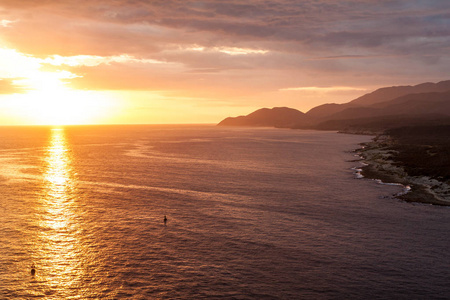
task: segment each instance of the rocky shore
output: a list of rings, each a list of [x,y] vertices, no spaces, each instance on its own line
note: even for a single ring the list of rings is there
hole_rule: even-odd
[[[450,180],[440,180],[425,175],[419,176],[409,174],[407,169],[398,159],[402,147],[399,147],[399,141],[388,135],[379,135],[372,140],[374,141],[362,145],[363,147],[357,152],[367,164],[363,167],[361,173],[364,177],[372,179],[378,179],[385,183],[397,183],[409,188],[410,186],[410,191],[406,193],[402,193],[396,196],[404,201],[426,203],[437,205],[450,206]]]

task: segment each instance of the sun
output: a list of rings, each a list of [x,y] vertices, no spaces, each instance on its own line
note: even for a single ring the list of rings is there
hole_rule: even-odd
[[[18,110],[21,110],[22,115],[24,114],[29,123],[37,125],[72,125],[93,124],[100,123],[102,118],[109,117],[115,105],[115,99],[106,93],[94,91],[76,90],[69,87],[54,74],[41,74],[38,78],[30,78],[21,84],[28,86],[29,89],[27,93],[20,95],[20,99],[16,102]]]
[[[98,117],[104,113],[102,110],[103,102],[99,95],[95,96],[94,93],[86,91],[80,91],[65,88],[61,89],[40,91],[32,91],[27,94],[30,98],[30,116],[38,125],[74,125],[94,123]]]
[[[9,48],[0,47],[0,81],[6,78],[6,82],[14,88],[6,93],[0,92],[0,123],[15,125],[65,125],[100,124],[114,122],[115,114],[119,114],[121,109],[125,102],[112,91],[83,90],[71,88],[72,79],[82,77],[65,68],[69,67],[89,65],[89,60],[93,57],[83,56],[74,58],[68,57],[64,58],[57,56],[42,58],[34,57]]]

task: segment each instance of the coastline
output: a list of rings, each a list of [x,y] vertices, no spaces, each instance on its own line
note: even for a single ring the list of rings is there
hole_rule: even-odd
[[[362,160],[366,165],[359,168],[361,170],[360,174],[365,178],[377,180],[385,184],[398,184],[404,186],[404,192],[394,195],[394,197],[407,202],[414,202],[445,206],[450,206],[450,186],[448,182],[445,182],[425,176],[412,176],[407,173],[402,165],[395,161],[396,150],[391,149],[394,142],[388,135],[378,135],[370,142],[361,144],[362,148],[355,151],[358,155],[362,156]]]

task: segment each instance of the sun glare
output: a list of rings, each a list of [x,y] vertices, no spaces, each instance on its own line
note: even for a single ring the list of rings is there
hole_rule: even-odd
[[[22,115],[27,123],[39,125],[70,125],[93,124],[98,123],[104,118],[108,118],[115,104],[114,99],[102,92],[77,90],[72,89],[68,87],[54,74],[50,76],[42,76],[38,80],[30,79],[24,80],[23,85],[31,88],[26,94],[17,95],[13,105],[17,113]]]
[[[66,70],[46,71],[42,68],[47,61],[24,54],[12,49],[0,48],[0,77],[8,78],[12,85],[16,87],[19,92],[11,94],[0,94],[1,99],[0,106],[0,117],[4,120],[8,120],[11,124],[24,125],[69,125],[96,124],[112,120],[119,107],[119,100],[113,93],[106,91],[97,91],[77,90],[69,87],[70,80],[80,76]]]
[[[35,91],[28,94],[34,103],[30,106],[35,108],[33,115],[33,117],[38,124],[58,125],[71,124],[85,124],[93,121],[93,117],[99,113],[98,109],[99,107],[94,106],[92,102],[94,100],[84,93],[76,91],[64,90],[58,90],[56,91]]]

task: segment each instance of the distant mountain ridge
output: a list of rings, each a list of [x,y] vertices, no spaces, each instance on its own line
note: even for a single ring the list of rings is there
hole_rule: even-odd
[[[397,98],[411,94],[438,92],[443,92],[450,91],[450,80],[446,81],[442,81],[437,83],[424,83],[413,86],[397,86],[381,88],[357,98],[347,103],[341,104],[324,104],[313,108],[306,113],[310,117],[318,119],[326,118],[332,115],[342,111],[348,108],[364,106],[370,106],[382,102],[393,100]]]
[[[450,80],[446,81],[442,81],[437,83],[431,83],[429,82],[420,84],[413,86],[399,86],[387,87],[378,89],[373,92],[364,95],[350,102],[350,103],[365,106],[374,104],[380,102],[388,101],[405,95],[412,94],[450,91]]]
[[[428,123],[434,120],[443,120],[448,119],[450,124],[450,80],[436,83],[425,83],[413,86],[400,86],[381,88],[344,104],[326,104],[318,106],[305,113],[291,108],[283,107],[270,109],[264,108],[256,111],[246,116],[241,116],[234,118],[227,118],[217,125],[224,126],[265,126],[287,128],[301,128],[339,130],[344,130],[350,128],[356,128],[360,125],[365,128],[373,127],[385,129],[400,123],[407,125],[409,121],[414,124]]]
[[[382,116],[399,115],[444,114],[450,114],[450,92],[439,93],[435,92],[431,93],[410,94],[403,96],[384,102],[379,102],[369,106],[352,106],[330,116],[327,119],[339,120],[344,119]]]

